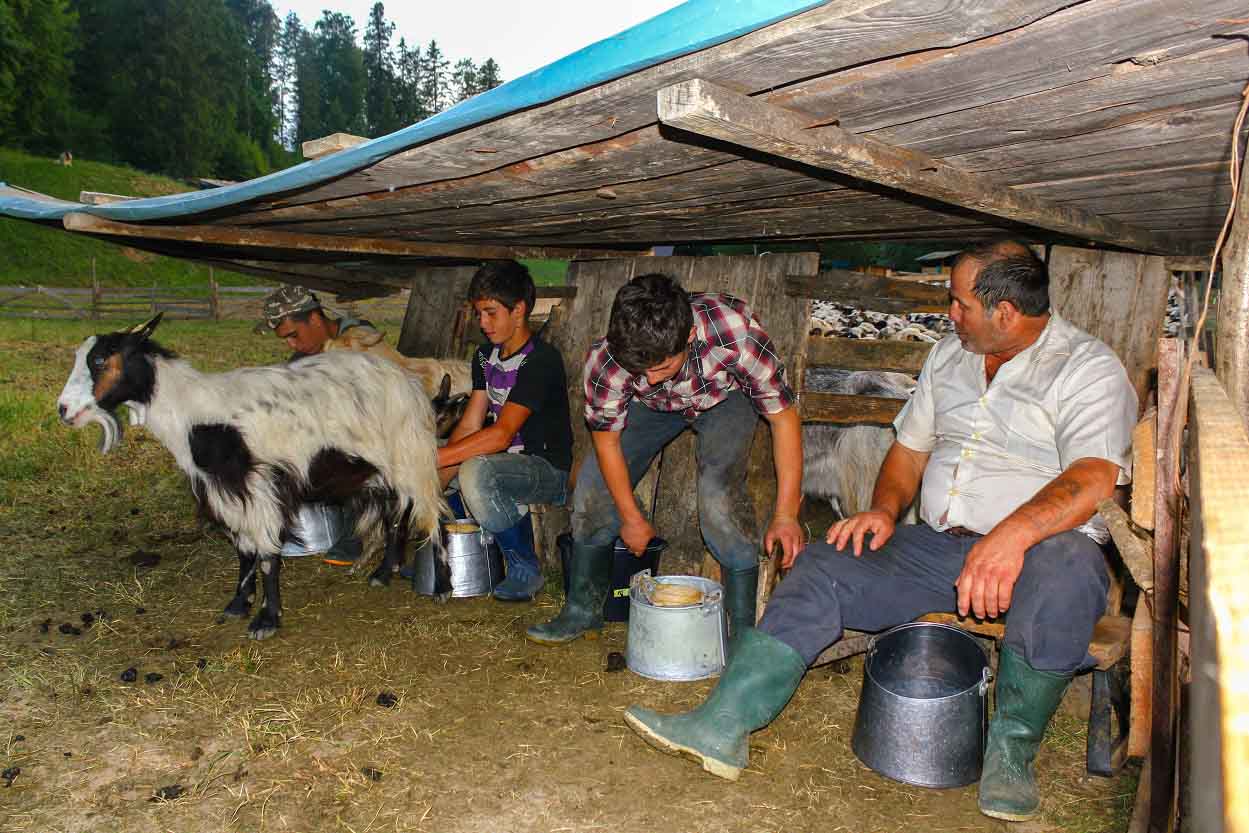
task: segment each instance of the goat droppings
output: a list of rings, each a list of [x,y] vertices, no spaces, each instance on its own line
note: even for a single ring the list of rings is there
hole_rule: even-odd
[[[372,767],[363,767],[360,772],[367,778],[375,782],[379,782],[383,777],[383,772]]]
[[[393,708],[397,705],[398,699],[397,695],[390,692],[382,691],[377,697],[377,704],[385,708]]]
[[[150,802],[171,801],[180,797],[186,793],[186,788],[177,783],[159,788],[149,800]]]
[[[0,776],[5,782],[4,787],[10,787],[15,779],[21,774],[21,768],[17,766],[12,766],[0,772]]]
[[[120,681],[127,683],[133,683],[137,678],[137,669],[134,667],[129,667],[120,674]]]
[[[163,679],[163,675],[156,672],[150,672],[145,675],[145,681],[149,686],[156,683]]]

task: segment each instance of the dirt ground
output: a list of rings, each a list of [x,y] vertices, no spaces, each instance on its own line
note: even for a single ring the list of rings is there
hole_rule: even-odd
[[[313,558],[289,559],[283,571],[284,627],[272,641],[248,641],[245,623],[217,621],[235,577],[236,560],[223,536],[198,524],[184,483],[167,452],[138,428],[110,458],[97,455],[95,428],[76,434],[55,423],[54,400],[89,324],[24,327],[0,337],[0,536],[6,547],[0,573],[0,825],[3,831],[473,831],[999,831],[1116,831],[1124,829],[1137,778],[1133,766],[1116,779],[1092,778],[1084,770],[1084,721],[1060,715],[1038,759],[1045,811],[1040,823],[1009,826],[978,814],[974,788],[939,791],[910,787],[877,776],[857,761],[849,747],[862,670],[857,661],[846,672],[814,669],[778,721],[752,737],[751,767],[736,784],[716,779],[689,762],[652,751],[626,728],[620,714],[632,702],[674,711],[697,705],[713,683],[663,683],[605,669],[607,653],[625,650],[624,626],[611,626],[599,640],[546,649],[523,640],[523,628],[554,615],[560,602],[556,574],[534,604],[506,605],[480,598],[436,605],[402,583],[371,590],[363,577]],[[163,339],[205,368],[278,358],[268,343],[257,348],[244,328],[172,325]]]

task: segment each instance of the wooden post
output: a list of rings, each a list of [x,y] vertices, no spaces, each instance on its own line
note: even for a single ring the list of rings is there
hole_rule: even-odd
[[[94,321],[100,319],[100,309],[102,298],[101,288],[98,280],[96,268],[96,258],[92,255],[91,262],[92,295],[91,298],[91,316]]]
[[[1217,308],[1215,340],[1215,371],[1227,394],[1244,421],[1249,425],[1249,238],[1249,196],[1242,186],[1237,199],[1233,220],[1222,254],[1222,279]],[[1242,185],[1245,172],[1249,172],[1249,155],[1242,166]]]
[[[449,357],[464,358],[463,356],[449,356],[454,344],[453,322],[456,310],[465,302],[468,285],[476,268],[471,266],[458,267],[435,267],[421,268],[412,274],[406,311],[397,344],[398,351],[407,356]]]
[[[1154,548],[1153,639],[1153,679],[1150,757],[1151,767],[1149,833],[1172,833],[1175,820],[1175,784],[1177,693],[1177,642],[1176,619],[1178,603],[1178,543],[1179,495],[1175,485],[1177,456],[1173,436],[1175,421],[1182,413],[1178,399],[1183,361],[1183,344],[1177,339],[1160,339],[1158,347],[1158,427],[1157,431]]]
[[[209,266],[209,288],[210,294],[209,298],[210,316],[213,321],[221,321],[221,316],[220,297],[213,267]]]

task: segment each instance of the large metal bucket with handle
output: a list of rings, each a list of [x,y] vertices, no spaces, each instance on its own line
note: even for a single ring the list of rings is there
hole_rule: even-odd
[[[726,661],[728,633],[721,586],[713,580],[695,576],[651,576],[650,570],[643,570],[632,577],[630,588],[630,610],[626,654],[626,666],[635,673],[652,679],[674,681],[693,681],[719,675]],[[656,604],[654,600],[656,591],[664,584],[690,589],[699,597],[697,603],[669,605]]]
[[[864,663],[864,678],[851,746],[858,759],[877,772],[900,782],[927,787],[960,787],[979,780],[987,728],[987,694],[991,677],[988,656],[975,638],[963,630],[942,624],[912,621],[874,638]]]

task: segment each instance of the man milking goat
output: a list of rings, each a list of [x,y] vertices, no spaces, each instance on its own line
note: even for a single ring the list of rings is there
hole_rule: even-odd
[[[661,274],[636,277],[616,293],[606,338],[592,343],[584,366],[585,416],[595,452],[580,468],[573,498],[572,545],[568,598],[555,620],[528,628],[527,638],[542,644],[561,644],[597,632],[603,625],[603,604],[610,585],[614,538],[618,536],[633,554],[642,554],[656,533],[635,502],[633,488],[663,448],[688,428],[697,435],[699,525],[709,550],[724,569],[725,607],[737,637],[754,625],[759,548],[743,493],[750,447],[759,416],[770,423],[778,487],[775,511],[764,538],[766,548],[780,542],[789,558],[801,547],[802,533],[797,521],[802,473],[801,427],[793,393],[784,378],[784,367],[765,331],[746,304],[733,296],[710,293],[687,294],[677,282]]]
[[[373,329],[371,322],[347,316],[334,318],[324,308],[315,293],[300,285],[284,285],[265,297],[262,303],[262,318],[255,328],[258,333],[268,328],[294,352],[287,361],[293,361],[323,352],[325,342],[354,327]],[[329,563],[345,565],[354,564],[363,552],[363,543],[352,533],[347,533],[330,547],[324,556]],[[354,529],[354,519],[343,510],[342,525],[344,529]]]
[[[988,619],[1005,614],[1006,627],[979,792],[979,809],[988,816],[1017,821],[1035,816],[1040,802],[1032,765],[1043,734],[1072,676],[1094,664],[1086,648],[1104,610],[1109,579],[1100,545],[1109,536],[1094,507],[1128,479],[1137,400],[1122,363],[1109,348],[1050,311],[1047,268],[1022,245],[1010,242],[964,252],[955,263],[950,286],[950,314],[957,332],[936,345],[926,359],[914,393],[894,423],[898,434],[878,474],[870,509],[833,525],[824,542],[807,546],[775,592],[759,625],[736,649],[708,700],[690,713],[664,716],[633,705],[625,719],[650,745],[695,758],[711,773],[735,779],[748,762],[748,734],[772,721],[786,705],[810,663],[848,628],[878,632],[931,612],[946,611]],[[921,524],[895,525],[918,491],[921,495]]]

